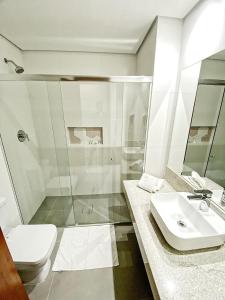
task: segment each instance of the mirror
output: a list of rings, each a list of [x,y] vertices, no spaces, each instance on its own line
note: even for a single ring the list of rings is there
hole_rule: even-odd
[[[225,186],[225,50],[224,50],[182,71],[177,109],[176,112],[168,167],[180,174],[194,187],[199,189],[203,185],[209,189],[213,189],[218,191],[216,202],[225,210],[225,201],[223,193]],[[201,176],[196,178],[192,174],[193,170]],[[204,179],[200,184],[199,179]]]
[[[184,158],[182,175],[184,175],[185,179],[193,181],[192,171],[196,171],[203,179],[203,185],[214,185],[214,188],[221,191],[220,199],[217,199],[217,203],[225,207],[225,199],[223,199],[223,190],[225,187],[225,50],[202,61],[200,71],[195,97],[194,105],[190,124],[188,137],[186,143],[186,149]],[[194,182],[191,184],[198,186],[199,182],[194,177]]]

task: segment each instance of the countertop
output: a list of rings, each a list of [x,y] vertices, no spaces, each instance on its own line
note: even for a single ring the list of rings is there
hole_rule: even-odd
[[[144,255],[150,268],[158,294],[161,300],[189,300],[193,299],[210,300],[220,300],[225,299],[225,249],[224,245],[211,249],[188,251],[182,252],[174,249],[168,245],[160,231],[151,213],[150,208],[151,194],[137,187],[137,180],[125,180],[124,185],[126,197],[128,202],[128,206],[132,214],[135,232],[139,241],[141,240],[142,248],[142,257],[144,249]],[[164,186],[159,193],[166,192],[176,192],[166,181]]]

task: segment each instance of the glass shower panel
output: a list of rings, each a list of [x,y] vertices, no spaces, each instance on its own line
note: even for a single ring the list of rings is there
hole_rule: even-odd
[[[12,179],[24,223],[40,224],[38,223],[50,223],[60,226],[74,224],[72,208],[72,199],[64,201],[64,198],[71,195],[68,185],[64,186],[61,177],[69,175],[68,156],[66,164],[66,148],[65,131],[63,136],[64,124],[61,100],[60,87],[59,82],[48,83],[40,81],[37,82],[33,81],[26,82],[20,81],[5,82],[1,80],[0,87],[0,132]],[[23,142],[19,141],[17,135],[19,130],[23,130],[25,138]],[[60,158],[60,152],[63,152],[64,160],[64,171],[62,171]]]
[[[52,125],[55,146],[56,160],[56,169],[57,173],[55,177],[52,178],[53,186],[59,182],[58,189],[58,193],[55,193],[50,200],[55,198],[54,207],[52,214],[52,216],[54,223],[58,223],[58,226],[69,226],[75,224],[72,200],[72,191],[69,161],[66,136],[64,116],[62,102],[61,89],[60,82],[47,82],[48,96],[50,112],[50,116]]]
[[[73,199],[76,224],[115,223],[130,222],[129,214],[123,192],[122,183],[123,179],[137,179],[141,176],[143,169],[149,99],[149,91],[150,87],[149,83],[121,83],[83,82],[79,83],[73,82],[62,82],[61,85],[63,107],[69,155]]]
[[[205,176],[209,178],[223,187],[225,187],[225,103],[224,99],[225,97],[223,95],[222,105],[220,111],[213,141],[209,156],[208,163]]]
[[[123,99],[123,83],[99,83],[87,82],[77,83],[61,83],[65,122],[67,136],[73,197],[74,201],[75,221],[78,224],[103,223],[112,223],[129,220],[128,210],[124,215],[120,209],[121,203],[125,203],[121,188],[121,157],[122,135]]]
[[[143,171],[145,146],[146,140],[147,120],[149,104],[150,83],[124,83],[123,100],[123,128],[122,151],[122,159],[121,163],[122,167],[122,179],[140,179]]]

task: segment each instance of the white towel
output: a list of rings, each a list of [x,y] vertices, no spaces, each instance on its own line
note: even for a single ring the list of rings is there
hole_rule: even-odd
[[[199,187],[199,188],[203,189],[206,188],[206,183],[204,179],[204,178],[201,177],[196,171],[192,171],[192,177]]]
[[[141,178],[138,183],[138,187],[139,187],[149,192],[155,192],[161,189],[163,185],[164,179],[158,178],[148,174],[144,173],[143,174]]]

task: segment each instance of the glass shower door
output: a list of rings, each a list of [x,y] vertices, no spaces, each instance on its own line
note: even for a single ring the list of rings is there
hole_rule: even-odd
[[[79,225],[109,223],[125,223],[130,222],[130,218],[123,192],[123,179],[139,179],[143,171],[148,109],[149,101],[149,83],[116,83],[94,82],[61,82],[62,99],[69,156],[69,160],[75,218],[75,223]]]
[[[61,99],[60,83],[56,81],[55,82],[35,81],[0,81],[0,129],[1,137],[18,203],[24,223],[39,224],[53,223],[57,226],[63,226],[74,225],[74,218],[71,194],[70,176],[69,169],[67,148]],[[24,139],[19,139],[18,132],[24,133]]]
[[[123,84],[98,82],[82,82],[78,83],[74,82],[61,83],[63,105],[68,148],[69,155],[72,190],[74,204],[75,220],[76,224],[116,223],[121,218],[120,203],[125,201],[121,189],[121,150],[122,136]],[[129,215],[127,211],[126,221]]]

